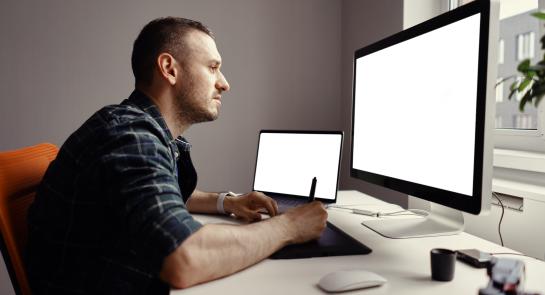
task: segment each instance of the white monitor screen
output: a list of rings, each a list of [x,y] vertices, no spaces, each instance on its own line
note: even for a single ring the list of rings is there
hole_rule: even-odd
[[[480,14],[476,14],[416,37],[369,54],[356,59],[354,89],[353,156],[352,168],[471,196],[473,191],[476,123]]]
[[[332,134],[284,133],[270,133],[262,132],[260,135],[254,183],[254,190],[299,196],[309,196],[312,180],[315,176],[317,180],[315,192],[315,198],[334,200],[336,195],[342,140],[342,134]]]

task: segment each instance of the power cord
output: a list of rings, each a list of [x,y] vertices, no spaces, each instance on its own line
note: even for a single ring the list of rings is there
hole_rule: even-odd
[[[327,207],[328,208],[346,209],[351,211],[351,213],[356,214],[370,216],[379,218],[380,217],[394,216],[413,215],[425,216],[429,215],[429,211],[417,209],[399,210],[401,211],[388,212],[372,211],[363,209],[351,208],[354,206],[358,206],[357,204],[353,205],[338,205],[332,204]],[[361,206],[363,205],[358,205]]]
[[[377,212],[377,217],[386,216],[396,216],[411,215],[428,216],[429,214],[429,212],[425,210],[417,209],[406,209],[408,210],[403,210],[392,212],[387,213]]]
[[[501,226],[504,215],[505,208],[501,200],[494,191],[493,193],[492,191],[492,195],[498,200],[502,210],[500,219],[498,225],[498,231],[500,239],[501,245],[504,246],[504,244],[501,232]]]

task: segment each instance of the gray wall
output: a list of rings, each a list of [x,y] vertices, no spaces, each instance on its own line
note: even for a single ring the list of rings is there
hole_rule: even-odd
[[[341,73],[342,77],[341,88],[341,125],[346,134],[345,147],[343,157],[341,180],[341,188],[346,189],[354,189],[402,206],[407,207],[407,196],[372,184],[366,183],[350,177],[350,146],[352,90],[353,60],[355,50],[375,42],[403,29],[403,0],[366,1],[356,0],[343,0],[341,22],[342,38]],[[395,79],[391,78],[393,87],[395,87]]]
[[[199,172],[199,188],[206,190],[223,190],[246,191],[251,188],[258,131],[263,128],[308,129],[342,129],[347,133],[343,158],[341,189],[354,189],[373,194],[388,201],[405,204],[405,196],[348,179],[352,66],[352,55],[354,50],[402,29],[403,1],[323,0],[232,0],[89,1],[77,0],[24,1],[3,0],[0,4],[0,65],[0,90],[0,150],[13,149],[46,141],[59,145],[94,112],[104,105],[118,103],[129,95],[133,87],[133,79],[130,67],[130,54],[133,41],[143,25],[156,17],[171,15],[201,20],[213,30],[224,61],[224,72],[232,88],[225,96],[221,116],[217,121],[194,126],[186,134],[194,146],[193,159]],[[10,294],[3,271],[4,264],[0,262],[0,294]]]
[[[174,15],[201,20],[214,31],[219,49],[224,61],[224,72],[233,89],[225,95],[221,117],[215,122],[195,126],[186,134],[194,146],[194,161],[200,173],[200,188],[208,190],[222,190],[247,191],[251,186],[258,131],[262,128],[321,129],[337,129],[339,125],[340,59],[340,28],[341,2],[329,0],[300,0],[296,1],[244,0],[217,1],[209,0],[175,1],[20,1],[2,4],[0,8],[0,35],[3,36],[0,75],[2,93],[0,115],[0,151],[47,141],[60,145],[85,119],[102,106],[119,102],[130,94],[133,86],[133,78],[130,66],[130,55],[133,41],[144,24],[156,17]]]

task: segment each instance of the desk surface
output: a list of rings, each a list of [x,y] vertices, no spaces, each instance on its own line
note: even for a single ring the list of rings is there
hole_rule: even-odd
[[[328,209],[329,216],[328,220],[372,249],[373,253],[366,255],[314,258],[291,260],[266,260],[231,276],[183,290],[172,290],[171,295],[194,294],[328,294],[317,287],[317,283],[322,276],[333,271],[345,269],[365,269],[380,274],[389,281],[382,287],[352,291],[346,294],[442,294],[478,294],[478,289],[487,285],[488,279],[485,269],[476,269],[456,261],[454,280],[448,283],[431,281],[429,253],[432,248],[447,248],[452,249],[477,248],[483,251],[498,253],[515,251],[466,233],[450,236],[409,239],[388,239],[359,224],[365,219],[373,217],[352,214],[338,209]],[[526,291],[538,291],[545,295],[545,262],[529,257],[504,255],[500,257],[510,257],[522,260],[526,266]],[[381,201],[356,191],[339,191],[337,204],[357,204],[372,208],[376,208],[389,205]],[[224,222],[234,222],[219,217],[197,216],[203,223]]]

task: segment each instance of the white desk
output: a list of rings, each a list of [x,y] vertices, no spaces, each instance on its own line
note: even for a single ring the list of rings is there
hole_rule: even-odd
[[[478,289],[487,285],[488,279],[485,269],[476,269],[457,261],[454,280],[450,282],[436,282],[431,280],[429,253],[431,249],[439,247],[452,249],[477,248],[483,251],[494,252],[516,252],[506,248],[466,233],[453,236],[407,239],[388,239],[359,224],[368,217],[349,213],[336,209],[328,209],[329,215],[328,220],[372,249],[373,253],[366,255],[330,257],[290,260],[265,260],[249,268],[231,276],[183,290],[172,290],[171,295],[195,294],[327,294],[316,286],[321,277],[330,272],[343,269],[361,268],[375,272],[386,278],[388,282],[382,287],[352,291],[345,294],[442,294],[478,294]],[[545,295],[545,262],[527,257],[501,255],[523,260],[526,266],[526,291],[538,291]],[[339,191],[337,204],[367,204],[374,208],[387,205],[386,203],[356,191]],[[207,216],[196,216],[205,223],[218,222],[226,219]]]

